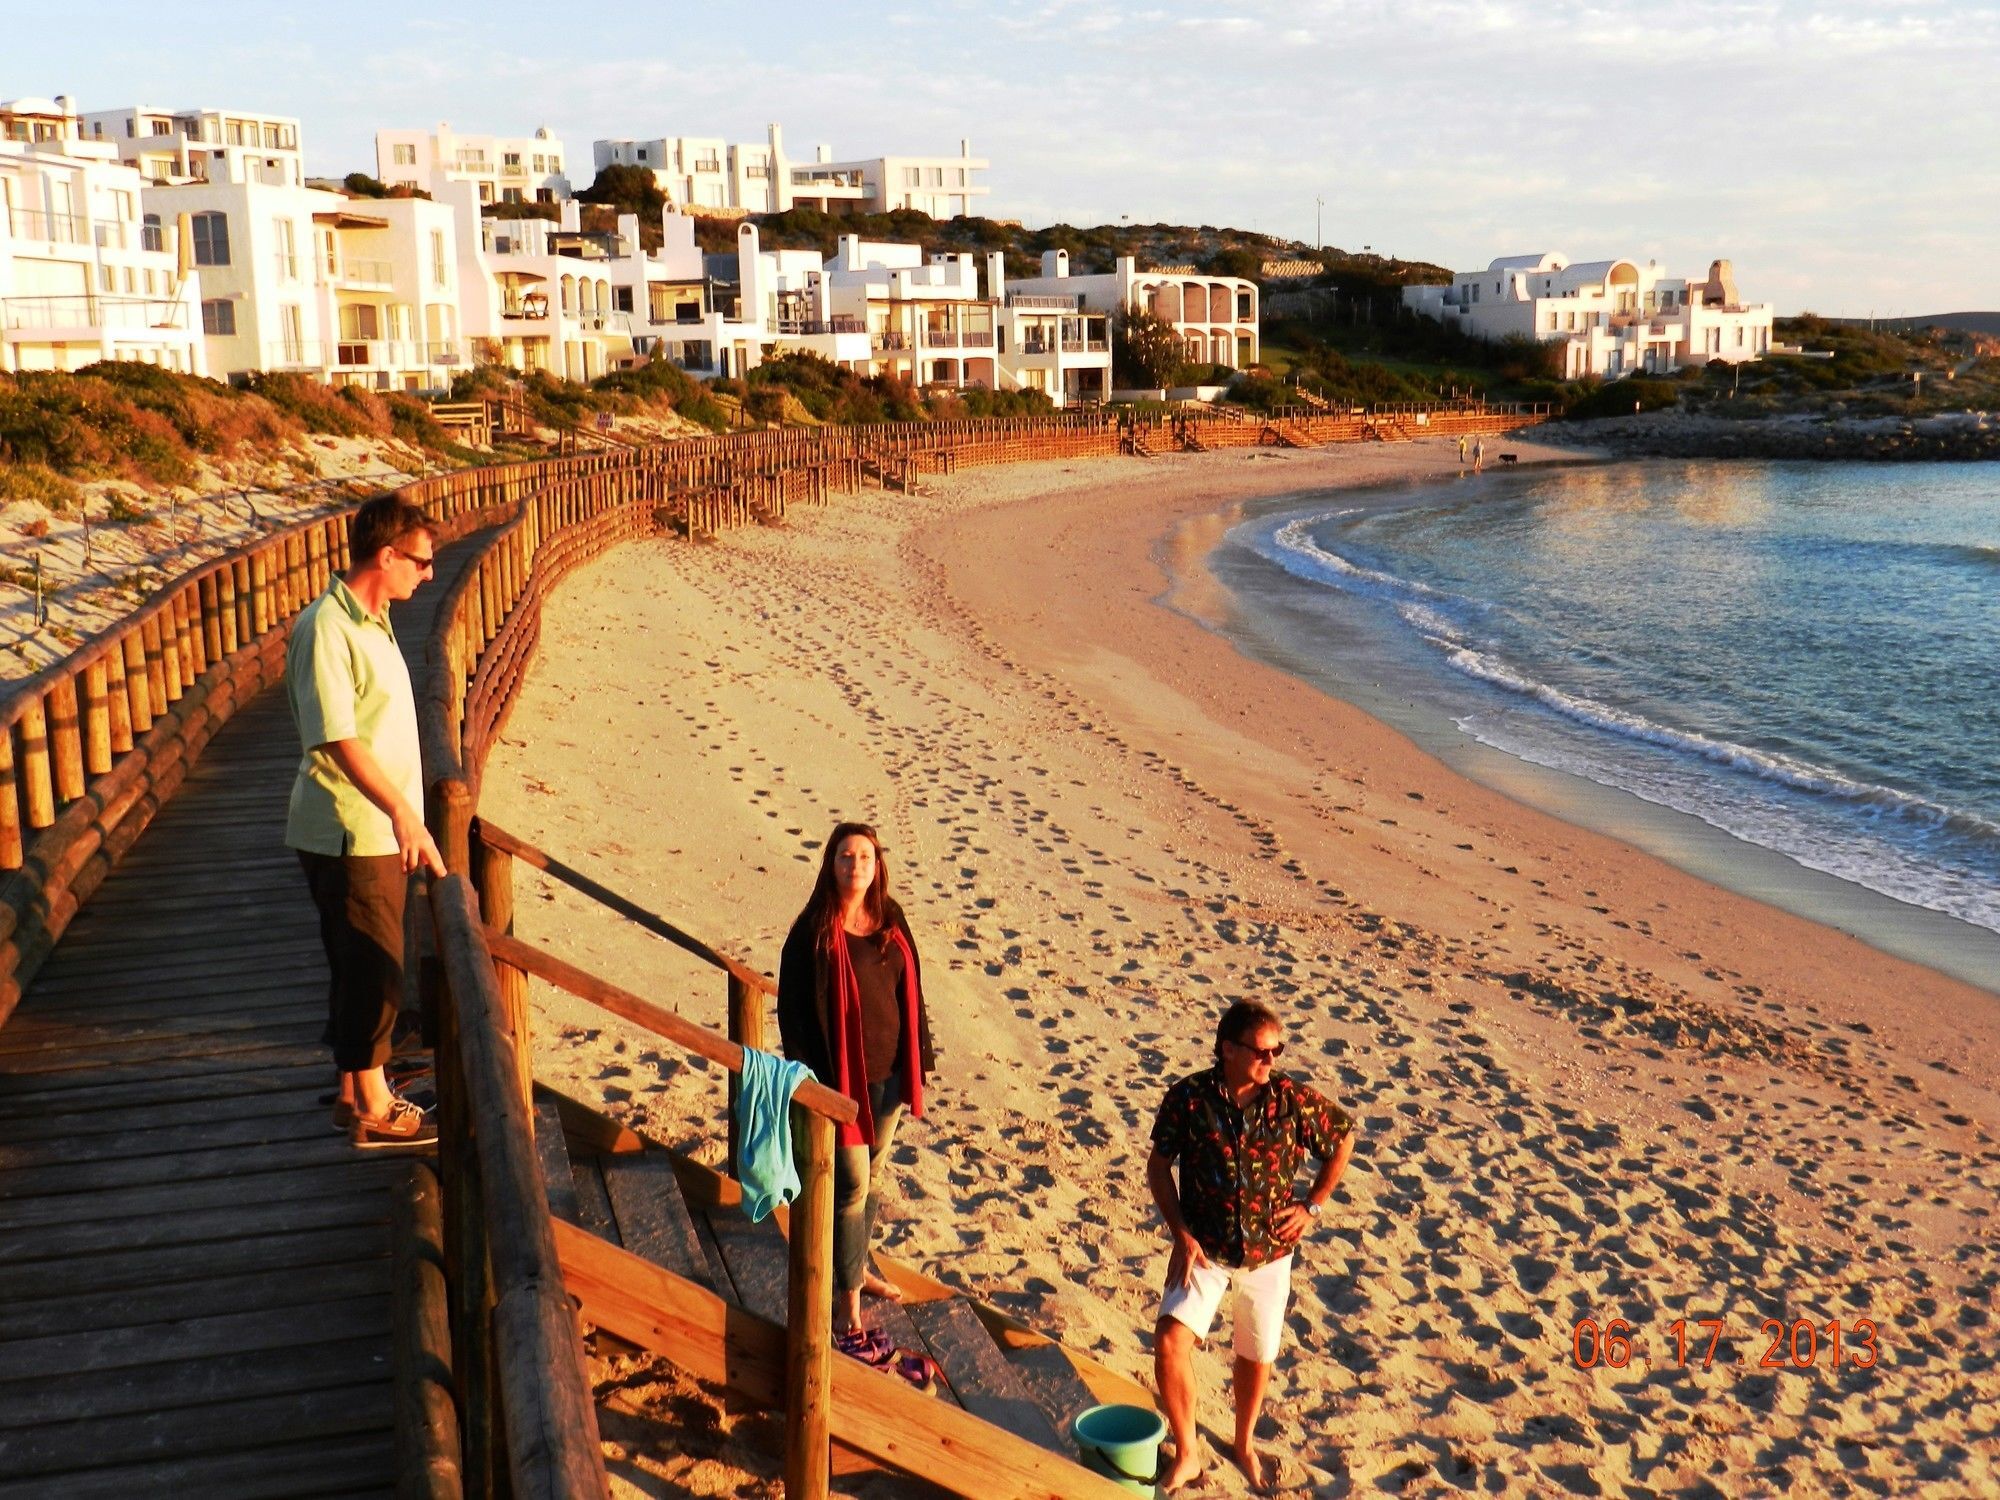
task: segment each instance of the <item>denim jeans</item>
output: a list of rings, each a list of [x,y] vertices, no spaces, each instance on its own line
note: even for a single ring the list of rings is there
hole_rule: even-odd
[[[869,1271],[869,1250],[878,1204],[877,1185],[892,1144],[894,1132],[904,1110],[899,1079],[892,1077],[882,1083],[868,1085],[875,1124],[875,1143],[836,1148],[834,1158],[834,1217],[833,1230],[834,1288],[838,1293],[859,1289]]]

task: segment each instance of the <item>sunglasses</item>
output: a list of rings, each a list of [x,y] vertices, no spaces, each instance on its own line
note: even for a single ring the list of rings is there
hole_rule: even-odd
[[[429,571],[433,569],[435,564],[435,553],[419,554],[392,547],[398,554],[418,567],[420,571]]]
[[[1229,1044],[1252,1055],[1261,1061],[1272,1062],[1282,1054],[1284,1045],[1282,1042],[1267,1048],[1252,1046],[1243,1042],[1231,1040]]]

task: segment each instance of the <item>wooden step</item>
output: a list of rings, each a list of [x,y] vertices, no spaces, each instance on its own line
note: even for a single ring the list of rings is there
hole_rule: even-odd
[[[577,1191],[572,1173],[561,1119],[555,1097],[544,1091],[536,1090],[533,1102],[533,1125],[536,1153],[541,1167],[550,1214],[567,1222],[580,1225],[582,1221]]]
[[[1004,1358],[1036,1404],[1067,1441],[1071,1420],[1080,1412],[1101,1403],[1078,1373],[1058,1343],[1046,1342],[1007,1349]]]
[[[1010,1365],[969,1303],[962,1298],[954,1298],[909,1304],[904,1311],[947,1378],[959,1402],[968,1412],[1056,1454],[1075,1459],[1077,1452],[1066,1436],[1066,1428],[1055,1423],[1036,1400],[1016,1370]]]
[[[627,1250],[711,1290],[720,1291],[695,1230],[694,1220],[675,1175],[669,1152],[652,1147],[642,1152],[607,1154],[596,1160],[617,1232],[616,1241]]]

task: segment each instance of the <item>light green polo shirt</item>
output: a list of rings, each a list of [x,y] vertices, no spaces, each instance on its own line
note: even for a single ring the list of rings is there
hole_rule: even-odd
[[[358,739],[370,750],[390,780],[421,814],[424,803],[420,749],[412,683],[385,609],[371,617],[344,581],[336,576],[328,589],[300,613],[288,637],[286,694],[303,749],[290,800],[285,844],[296,849],[328,855],[381,855],[399,852],[391,821],[347,776],[323,747],[337,740]]]

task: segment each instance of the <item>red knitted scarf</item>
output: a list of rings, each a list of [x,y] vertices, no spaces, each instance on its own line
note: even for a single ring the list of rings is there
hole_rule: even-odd
[[[864,1051],[859,987],[842,928],[836,923],[832,936],[833,962],[829,1046],[837,1091],[857,1101],[861,1112],[856,1122],[840,1124],[837,1131],[837,1145],[874,1145],[874,1118],[869,1095],[869,1072]],[[913,1117],[922,1117],[922,1069],[919,1024],[919,982],[913,949],[901,930],[892,924],[887,929],[888,936],[901,953],[904,967],[902,1040],[899,1055],[903,1103]]]

